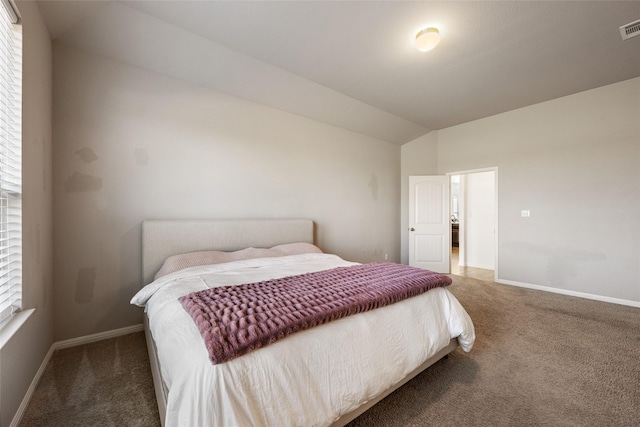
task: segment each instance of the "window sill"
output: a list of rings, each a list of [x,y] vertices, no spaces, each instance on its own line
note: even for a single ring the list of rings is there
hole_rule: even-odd
[[[5,345],[35,311],[35,309],[27,309],[14,314],[11,318],[7,319],[4,323],[0,324],[0,349],[4,348]]]

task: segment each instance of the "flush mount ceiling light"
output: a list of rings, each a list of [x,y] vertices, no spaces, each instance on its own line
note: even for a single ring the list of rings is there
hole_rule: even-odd
[[[431,50],[437,46],[440,41],[440,37],[439,30],[434,27],[429,27],[421,31],[416,35],[415,44],[416,49],[422,52],[426,52]]]

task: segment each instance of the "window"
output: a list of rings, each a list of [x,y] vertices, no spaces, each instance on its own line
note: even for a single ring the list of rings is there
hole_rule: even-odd
[[[21,168],[22,108],[22,31],[21,26],[17,24],[18,18],[9,0],[0,0],[0,323],[21,309],[22,278],[21,221]]]

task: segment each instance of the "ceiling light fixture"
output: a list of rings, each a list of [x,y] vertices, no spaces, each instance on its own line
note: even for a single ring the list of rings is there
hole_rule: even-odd
[[[415,43],[416,49],[422,52],[426,52],[432,50],[438,45],[440,41],[440,37],[439,30],[434,27],[430,27],[420,31],[416,36]]]

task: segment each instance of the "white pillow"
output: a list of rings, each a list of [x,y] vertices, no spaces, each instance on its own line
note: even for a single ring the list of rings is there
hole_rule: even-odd
[[[299,242],[294,243],[278,245],[271,248],[248,248],[232,252],[216,251],[200,251],[174,255],[167,258],[160,269],[155,275],[154,280],[166,275],[186,268],[204,265],[216,264],[241,260],[257,258],[275,257],[308,253],[323,253],[318,247],[309,243]]]

